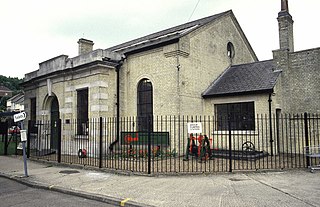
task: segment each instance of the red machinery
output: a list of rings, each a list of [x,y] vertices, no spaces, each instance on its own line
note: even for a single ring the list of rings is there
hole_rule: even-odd
[[[86,149],[79,149],[78,152],[78,157],[81,158],[86,158],[87,157],[87,153]]]
[[[187,147],[186,156],[184,160],[188,160],[189,159],[189,155],[192,155],[198,158],[200,158],[200,162],[202,160],[208,160],[211,155],[210,143],[209,138],[205,135],[200,135],[196,137],[191,133],[189,138],[188,139]]]

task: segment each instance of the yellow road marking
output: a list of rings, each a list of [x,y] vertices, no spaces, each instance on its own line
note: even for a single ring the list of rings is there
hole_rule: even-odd
[[[120,202],[120,206],[125,206],[125,203],[129,201],[131,198],[126,198],[126,199]]]

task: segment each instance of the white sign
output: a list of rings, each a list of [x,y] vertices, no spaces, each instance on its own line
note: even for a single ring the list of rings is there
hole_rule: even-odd
[[[21,140],[23,142],[27,141],[27,131],[25,130],[20,130]]]
[[[202,133],[202,124],[199,122],[194,122],[192,123],[187,123],[188,127],[188,133]]]
[[[26,117],[26,113],[24,112],[19,113],[12,116],[14,116],[14,122],[16,122],[24,120]]]

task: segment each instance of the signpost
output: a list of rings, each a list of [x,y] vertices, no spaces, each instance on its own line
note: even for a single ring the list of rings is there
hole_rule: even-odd
[[[15,114],[14,117],[14,122],[17,122],[22,121],[21,124],[21,128],[20,133],[22,145],[23,150],[23,154],[24,168],[25,176],[28,177],[27,168],[26,151],[27,132],[26,130],[23,130],[23,121],[26,117],[26,113],[24,112],[20,112],[22,113]]]

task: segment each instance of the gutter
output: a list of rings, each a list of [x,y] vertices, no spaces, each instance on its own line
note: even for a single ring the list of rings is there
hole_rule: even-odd
[[[261,89],[263,90],[250,91],[234,92],[228,93],[224,93],[210,94],[206,95],[204,94],[205,92],[202,94],[202,96],[205,100],[207,98],[224,97],[233,96],[250,95],[261,94],[270,93],[268,94],[273,93],[273,89]]]
[[[120,138],[120,70],[123,64],[125,57],[123,57],[119,62],[118,60],[116,67],[115,65],[116,71],[116,98],[116,126],[117,124],[116,128],[117,128],[116,140],[110,144],[109,149],[112,153],[114,145],[119,142]]]

